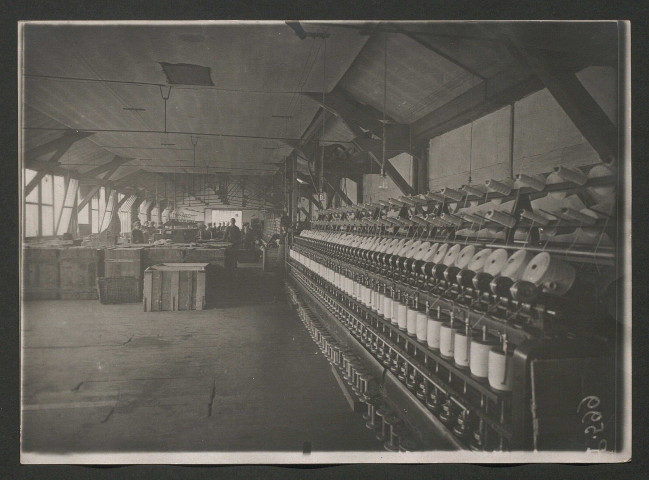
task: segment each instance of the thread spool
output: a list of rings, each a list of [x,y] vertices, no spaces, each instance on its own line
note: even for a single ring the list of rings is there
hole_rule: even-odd
[[[604,185],[606,186],[590,187],[587,190],[591,196],[595,199],[597,203],[612,203],[615,199],[615,185]],[[612,167],[606,164],[600,164],[591,168],[587,175],[588,179],[604,177],[615,175],[615,172]]]
[[[507,277],[514,281],[520,280],[529,262],[534,257],[532,253],[526,250],[519,250],[510,256],[500,274],[502,276]]]
[[[384,297],[384,301],[382,314],[386,320],[391,320],[392,318],[393,302],[392,298],[386,295]]]
[[[515,177],[517,183],[521,186],[527,187],[531,188],[536,191],[542,191],[545,187],[545,180],[540,177],[536,175],[531,176],[524,174],[517,174]]]
[[[541,226],[545,226],[549,223],[549,219],[541,215],[529,210],[521,209],[519,212],[520,217],[528,220],[532,222]]]
[[[598,218],[594,213],[587,209],[581,211],[577,211],[569,208],[564,207],[560,209],[563,216],[577,221],[584,225],[594,225]],[[585,212],[590,212],[590,214],[584,213]]]
[[[455,201],[460,201],[464,198],[465,194],[464,192],[447,187],[443,187],[440,193],[445,197],[449,198]]]
[[[416,337],[419,342],[426,343],[427,339],[428,317],[426,313],[422,312],[418,312],[417,316]]]
[[[403,245],[403,246],[397,253],[398,256],[405,256],[406,254],[412,247],[416,242],[415,242],[411,240],[407,242]]]
[[[399,296],[398,294],[392,298],[392,305],[391,324],[397,326],[398,324],[398,312],[400,304],[399,297]]]
[[[470,337],[468,336],[466,331],[460,330],[454,331],[453,348],[453,355],[454,361],[457,366],[461,368],[469,368],[469,345]]]
[[[473,287],[473,279],[475,276],[475,272],[471,270],[467,269],[463,269],[457,273],[456,279],[458,284],[462,287]]]
[[[445,323],[443,319],[439,318],[428,318],[427,323],[426,342],[429,348],[436,350],[440,350],[440,334],[441,326]]]
[[[513,227],[516,223],[516,219],[511,215],[505,213],[498,210],[491,209],[487,211],[485,216],[487,219],[509,228]]]
[[[379,315],[383,315],[385,302],[386,296],[383,294],[379,292],[378,295],[376,305],[377,309],[376,307],[377,312]]]
[[[526,268],[521,278],[523,281],[527,281],[537,286],[543,286],[544,292],[556,295],[564,295],[572,286],[576,276],[576,270],[569,264],[560,260],[546,252],[541,252],[532,259]]]
[[[455,244],[447,250],[447,252],[443,259],[441,263],[447,266],[450,266],[454,264],[461,250],[461,246],[459,244]]]
[[[487,273],[483,272],[479,272],[475,274],[472,280],[473,287],[479,292],[486,292],[490,290],[490,284],[493,279],[493,276]]]
[[[407,320],[406,325],[407,333],[412,336],[416,336],[417,332],[418,316],[419,312],[412,308],[407,308]]]
[[[474,245],[467,245],[460,251],[455,262],[455,266],[461,269],[465,269],[471,259],[475,254],[476,249]]]
[[[496,249],[487,257],[484,263],[483,271],[493,276],[499,275],[502,270],[507,262],[509,255],[507,250],[503,249]]]
[[[372,302],[373,292],[371,288],[367,287],[365,287],[365,302],[364,302],[366,307],[372,308]]]
[[[405,304],[399,303],[398,302],[397,307],[396,322],[400,330],[407,330],[407,308]]]
[[[481,197],[485,195],[487,192],[486,186],[478,184],[476,185],[465,185],[461,188],[468,194],[466,195],[472,195],[477,197]]]
[[[430,242],[424,242],[419,245],[419,246],[415,254],[414,255],[414,259],[416,260],[420,260],[426,255],[429,250],[431,246]]]
[[[520,280],[514,283],[513,283],[510,289],[511,296],[516,300],[520,302],[528,303],[532,304],[536,302],[539,294],[539,287],[529,282]]]
[[[467,269],[477,273],[482,271],[485,265],[486,260],[490,256],[493,251],[492,249],[482,249],[475,254],[468,263]]]
[[[485,180],[485,184],[489,191],[497,192],[505,196],[509,195],[513,187],[513,183],[511,179],[506,179],[501,181],[497,181],[493,179]]]
[[[445,256],[449,248],[449,244],[442,244],[437,250],[431,262],[437,264],[441,263]]]
[[[587,180],[587,176],[582,171],[570,168],[563,166],[557,166],[552,169],[562,180],[566,182],[570,182],[575,184],[581,186],[585,184]]]
[[[511,292],[510,290],[513,285],[513,280],[507,277],[501,275],[493,278],[490,283],[490,290],[496,295],[503,297],[511,297]]]
[[[489,337],[486,333],[484,328],[482,338],[472,338],[470,346],[470,371],[472,376],[481,380],[487,380],[489,372],[489,354],[492,348],[497,344],[497,340],[493,337]]]
[[[431,262],[435,255],[440,245],[439,243],[433,243],[435,244],[431,245],[427,252],[422,256],[422,260],[425,262]]]
[[[379,294],[378,290],[373,289],[372,292],[372,298],[371,307],[372,311],[373,311],[378,313],[379,306],[379,298],[380,292]],[[378,285],[376,285],[375,288],[378,288]],[[382,301],[381,304],[382,306]]]
[[[511,392],[513,387],[513,354],[507,353],[499,347],[492,347],[489,352],[488,359],[488,381],[491,388],[500,392]]]
[[[451,322],[450,321],[449,323],[445,323],[440,326],[439,337],[439,347],[441,356],[447,359],[453,359],[454,355],[454,340],[455,338],[454,333],[460,328]]]

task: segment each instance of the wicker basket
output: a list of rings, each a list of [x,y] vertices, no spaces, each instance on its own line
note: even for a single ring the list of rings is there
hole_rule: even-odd
[[[100,303],[105,304],[139,303],[141,299],[140,292],[140,279],[128,275],[123,277],[97,277],[97,289]]]

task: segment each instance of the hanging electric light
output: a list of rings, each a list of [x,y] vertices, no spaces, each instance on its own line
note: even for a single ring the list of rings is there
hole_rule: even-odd
[[[382,153],[381,176],[378,188],[386,191],[388,187],[385,169],[386,161],[386,114],[387,92],[387,35],[385,36],[384,51],[384,81],[383,104],[382,134]]]

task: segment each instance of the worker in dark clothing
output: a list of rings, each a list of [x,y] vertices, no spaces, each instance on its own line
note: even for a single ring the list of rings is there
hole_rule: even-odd
[[[145,243],[143,231],[142,231],[140,222],[138,221],[137,221],[133,223],[133,227],[131,233],[131,243],[136,244],[140,244]]]
[[[242,235],[243,239],[243,245],[245,249],[249,250],[253,250],[255,241],[255,235],[253,231],[247,222],[243,227]]]
[[[210,223],[209,231],[210,229],[212,239],[216,239],[217,237],[217,228],[215,223]]]
[[[241,241],[241,232],[239,228],[236,224],[236,221],[233,217],[230,222],[231,223],[227,228],[225,234],[224,241],[232,243],[237,249],[240,245]]]
[[[207,229],[206,225],[203,223],[200,228],[199,233],[199,240],[209,240],[213,237],[211,237],[211,233],[209,229]]]
[[[226,229],[224,239],[225,242],[229,242],[233,244],[232,250],[232,264],[235,269],[237,265],[238,249],[240,248],[241,240],[241,232],[233,217],[230,222],[231,223]]]

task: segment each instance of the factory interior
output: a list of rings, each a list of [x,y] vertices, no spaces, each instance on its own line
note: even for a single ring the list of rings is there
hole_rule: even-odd
[[[630,448],[628,396],[630,313],[627,308],[628,179],[630,160],[623,146],[625,114],[625,27],[617,22],[275,22],[25,23],[20,27],[21,297],[21,449],[26,458],[141,452],[223,454],[230,464],[260,452],[295,455],[291,461],[428,461],[460,455],[463,461],[521,452],[584,453],[606,459]]]

